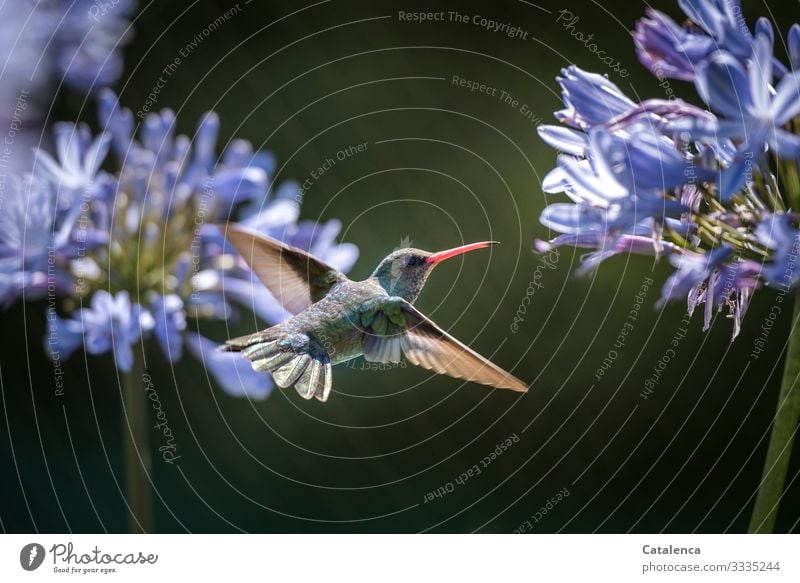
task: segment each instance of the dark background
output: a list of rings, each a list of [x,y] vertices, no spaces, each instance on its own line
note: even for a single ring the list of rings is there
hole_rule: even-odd
[[[438,268],[417,305],[458,337],[533,385],[525,396],[426,374],[421,368],[368,372],[339,365],[330,402],[304,401],[291,390],[258,403],[231,398],[209,381],[202,367],[188,356],[172,368],[152,349],[147,364],[176,439],[180,460],[173,467],[155,457],[156,527],[159,532],[511,532],[529,519],[534,532],[744,532],[760,475],[776,400],[789,319],[788,301],[760,359],[749,356],[776,296],[769,289],[756,294],[739,339],[730,342],[731,322],[721,314],[706,334],[697,312],[649,399],[639,395],[682,324],[684,303],[655,307],[670,266],[645,257],[617,256],[583,279],[572,274],[582,252],[563,247],[555,270],[546,269],[517,333],[509,327],[542,258],[532,252],[533,240],[550,236],[537,219],[547,201],[538,184],[555,162],[555,153],[538,139],[534,127],[561,106],[555,77],[569,62],[605,74],[634,98],[665,97],[664,89],[637,62],[629,32],[645,9],[645,3],[526,2],[327,2],[302,10],[301,3],[252,1],[200,43],[163,88],[157,105],[177,110],[180,130],[191,133],[201,112],[214,108],[222,118],[222,138],[243,137],[277,154],[280,179],[303,180],[327,158],[351,144],[369,142],[366,152],[338,163],[307,191],[303,218],[343,221],[343,239],[359,245],[362,256],[350,276],[361,279],[406,236],[418,247],[437,250],[476,240],[500,239],[502,246]],[[120,491],[122,480],[120,387],[111,359],[75,355],[66,367],[66,395],[54,395],[52,368],[43,355],[44,305],[16,305],[1,318],[0,517],[4,531],[125,531],[128,519]],[[143,6],[135,22],[135,40],[125,49],[126,76],[117,86],[124,106],[139,110],[162,70],[198,33],[233,4],[203,0],[187,4],[157,0]],[[470,24],[398,22],[397,12],[440,9],[508,22],[529,32],[527,40],[511,39]],[[575,26],[631,72],[623,80],[555,22],[564,8],[581,18]],[[800,511],[799,463],[796,451],[776,530],[797,530]],[[600,382],[595,379],[647,277],[653,278],[630,335]],[[534,120],[499,99],[451,85],[453,74],[492,85],[530,106]],[[751,26],[758,15],[773,15],[783,35],[798,11],[789,3],[751,4],[744,13]],[[454,481],[515,432],[519,440],[478,475],[458,486]],[[93,119],[94,107],[67,93],[57,104],[60,117]],[[536,523],[531,517],[564,487],[570,493]],[[692,86],[671,80],[674,92],[696,102]],[[453,492],[425,504],[426,494],[453,482]],[[672,1],[654,5],[678,17]],[[222,341],[224,328],[203,331]]]

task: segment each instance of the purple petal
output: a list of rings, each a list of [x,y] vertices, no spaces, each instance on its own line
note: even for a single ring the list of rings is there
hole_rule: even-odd
[[[183,339],[182,334],[186,327],[186,321],[183,302],[181,298],[173,293],[165,296],[157,295],[153,298],[152,303],[155,336],[166,358],[171,362],[179,360],[182,354]]]
[[[704,34],[688,30],[678,25],[668,16],[660,11],[648,8],[646,11],[647,17],[639,20],[634,33],[637,55],[641,63],[659,77],[666,77],[689,81],[695,78],[697,66],[707,58],[717,47],[713,39]]]
[[[800,71],[800,24],[795,23],[790,27],[788,37],[788,44],[791,66],[794,71]]]
[[[232,300],[256,313],[261,319],[271,324],[277,324],[287,319],[290,315],[263,285],[254,273],[250,271],[248,280],[237,277],[227,276],[221,278],[222,293],[226,299]]]
[[[559,165],[553,169],[543,178],[542,185],[542,190],[546,193],[550,194],[563,192],[569,188],[570,184],[567,175]]]
[[[772,100],[771,113],[776,125],[780,126],[785,124],[800,114],[800,71],[785,76],[778,85],[776,89],[776,93]]]
[[[114,349],[113,354],[116,366],[119,371],[123,373],[127,373],[130,372],[133,366],[133,351],[130,344],[129,344],[123,340],[118,340],[114,342]]]
[[[240,222],[247,226],[263,233],[292,224],[298,219],[300,212],[300,207],[298,202],[294,200],[280,199],[272,202],[265,206],[261,206],[251,214],[246,213],[247,219]]]
[[[791,133],[781,129],[776,129],[770,139],[770,145],[774,150],[776,154],[783,158],[790,159],[797,159],[800,155],[800,136]]]
[[[768,111],[770,106],[770,86],[772,82],[772,41],[769,35],[763,34],[759,34],[755,40],[753,48],[753,56],[749,66],[748,73],[750,85],[750,93],[755,111],[761,112]]]
[[[560,126],[548,125],[538,126],[537,131],[542,140],[551,146],[567,154],[578,156],[584,156],[587,144],[587,138],[586,134]]]
[[[222,170],[215,173],[208,181],[207,185],[213,193],[220,207],[218,212],[223,216],[228,216],[235,205],[242,202],[263,198],[267,190],[267,174],[260,168],[250,167],[236,169]]]
[[[586,128],[601,124],[635,107],[635,103],[628,98],[618,87],[604,76],[587,72],[574,65],[562,70],[562,76],[558,80],[562,88],[562,94],[566,109],[556,112],[556,117],[561,121],[580,128]]]
[[[207,112],[201,119],[198,125],[194,146],[194,163],[203,168],[210,168],[215,159],[215,150],[219,131],[220,123],[218,115],[213,112]]]
[[[695,84],[702,99],[713,109],[735,119],[742,119],[743,116],[753,105],[748,76],[740,62],[726,52],[718,52],[706,63],[700,69]]]
[[[592,232],[604,232],[608,227],[608,222],[602,210],[586,205],[580,205],[565,203],[553,203],[544,209],[540,217],[540,222],[547,227],[561,233],[581,234]]]
[[[211,374],[225,392],[234,397],[243,397],[256,400],[263,400],[273,391],[273,385],[270,374],[254,371],[249,362],[236,352],[222,352],[214,342],[194,332],[188,332],[186,336],[186,344],[189,351],[196,358],[205,365],[207,372]]]
[[[751,160],[742,157],[729,167],[721,171],[719,177],[718,190],[719,196],[722,201],[727,201],[741,190],[750,177],[752,171]]]
[[[51,360],[56,360],[63,361],[69,359],[72,354],[83,344],[83,329],[78,321],[68,319],[63,319],[53,312],[48,312],[47,317],[47,321],[48,331],[45,340],[45,352]]]

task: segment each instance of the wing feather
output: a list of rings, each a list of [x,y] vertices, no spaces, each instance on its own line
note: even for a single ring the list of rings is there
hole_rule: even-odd
[[[374,310],[376,315],[383,315],[391,323],[382,335],[367,326],[365,330],[364,355],[367,360],[386,363],[398,361],[401,349],[406,358],[413,364],[438,373],[486,385],[523,392],[529,388],[523,382],[460,342],[438,326],[408,302],[399,298],[382,298],[380,306],[370,305],[364,307],[365,313]],[[402,312],[403,317],[398,317],[398,311]]]
[[[335,284],[347,280],[346,276],[321,260],[300,249],[290,246],[240,225],[221,226],[225,237],[244,259],[266,287],[286,310],[294,314],[299,313],[326,295]]]

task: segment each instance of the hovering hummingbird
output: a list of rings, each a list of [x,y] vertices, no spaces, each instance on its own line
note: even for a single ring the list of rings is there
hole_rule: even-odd
[[[435,253],[409,248],[398,249],[383,259],[369,278],[357,283],[313,255],[238,225],[223,227],[226,237],[283,307],[294,315],[283,323],[250,335],[228,340],[222,350],[242,353],[256,371],[271,371],[275,383],[282,388],[294,387],[303,398],[327,401],[332,385],[332,365],[350,360],[362,355],[370,362],[400,363],[401,353],[412,363],[437,373],[496,387],[523,392],[528,389],[524,383],[466,346],[443,330],[413,306],[432,270],[443,261],[467,252],[488,247],[495,242],[479,242]]]

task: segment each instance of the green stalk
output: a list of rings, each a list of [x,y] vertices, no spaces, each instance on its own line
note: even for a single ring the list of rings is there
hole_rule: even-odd
[[[149,430],[147,402],[142,376],[143,372],[142,353],[134,346],[134,362],[130,372],[123,376],[123,444],[125,464],[126,497],[130,511],[129,532],[134,534],[152,532],[152,500],[150,483],[151,459],[149,444]]]
[[[798,171],[797,163],[793,160],[787,160],[782,165],[783,175],[782,177],[786,186],[785,190],[788,194],[790,208],[795,209],[800,208],[800,180],[800,175]]]
[[[750,533],[769,533],[773,532],[791,457],[792,447],[800,416],[800,329],[800,287],[795,294],[792,327],[790,333],[778,403],[759,489],[749,527]]]

